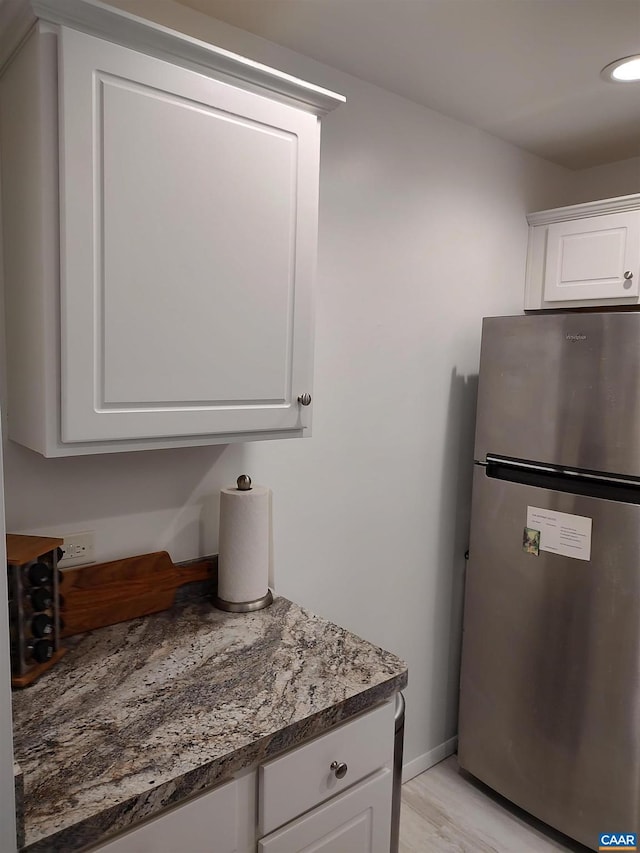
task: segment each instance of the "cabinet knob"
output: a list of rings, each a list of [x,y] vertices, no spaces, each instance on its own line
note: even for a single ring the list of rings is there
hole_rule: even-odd
[[[623,276],[625,280],[629,280],[633,278],[633,272],[629,270],[628,270],[624,272]]]
[[[310,405],[312,399],[310,394],[309,393],[305,393],[298,396],[298,401],[302,406],[306,406]]]
[[[336,761],[333,761],[330,766],[330,767],[334,772],[335,777],[338,779],[344,778],[347,772],[348,768],[347,763],[340,763]]]

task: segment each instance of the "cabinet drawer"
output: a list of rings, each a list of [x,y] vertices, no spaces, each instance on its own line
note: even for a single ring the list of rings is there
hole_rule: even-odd
[[[331,800],[258,842],[258,853],[298,853],[303,850],[320,853],[389,853],[393,773],[388,769],[383,769],[360,784],[352,787],[342,795]]]
[[[260,767],[259,823],[260,835],[265,835],[382,767],[391,766],[393,758],[394,726],[394,702],[390,701],[383,705]],[[346,774],[339,779],[331,768],[333,762],[347,765]]]

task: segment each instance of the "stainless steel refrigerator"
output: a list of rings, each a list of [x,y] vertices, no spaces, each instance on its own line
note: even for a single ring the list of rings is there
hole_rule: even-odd
[[[478,393],[470,548],[465,594],[459,725],[459,765],[531,814],[591,848],[598,849],[600,834],[640,831],[640,312],[576,312],[484,319]]]

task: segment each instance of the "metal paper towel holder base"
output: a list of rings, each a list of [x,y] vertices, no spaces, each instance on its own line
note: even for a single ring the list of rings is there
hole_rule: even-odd
[[[264,608],[270,605],[273,601],[272,591],[268,589],[266,594],[262,597],[253,601],[239,602],[235,602],[227,601],[216,596],[213,597],[213,603],[216,608],[226,611],[239,613],[256,611]]]

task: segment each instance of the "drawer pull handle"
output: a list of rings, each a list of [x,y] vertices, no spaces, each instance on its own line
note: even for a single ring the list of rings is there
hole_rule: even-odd
[[[347,764],[342,762],[333,761],[330,766],[330,769],[334,771],[334,774],[337,779],[341,779],[344,778],[347,772],[348,768]]]

